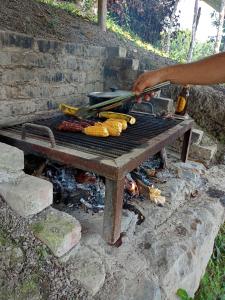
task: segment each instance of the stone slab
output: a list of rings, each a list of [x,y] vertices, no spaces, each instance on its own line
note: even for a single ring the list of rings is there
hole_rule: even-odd
[[[0,168],[3,169],[7,169],[12,171],[16,171],[23,170],[24,168],[24,155],[23,151],[15,147],[8,145],[4,143],[0,143]]]
[[[12,209],[18,213],[21,217],[27,217],[36,214],[40,212],[52,204],[53,200],[53,187],[51,183],[45,180],[32,176],[28,175],[24,175],[15,183],[0,183],[0,193],[5,200]]]
[[[8,182],[16,184],[21,178],[22,177],[24,176],[24,172],[22,170],[18,171],[13,171],[4,169],[0,169],[0,183],[6,183],[4,182],[10,183]]]
[[[205,174],[206,170],[205,166],[203,164],[195,162],[189,161],[185,163],[181,162],[175,163],[173,166],[176,172],[178,177],[183,179],[187,182],[185,183],[188,184],[196,187],[196,188],[201,185],[201,175]]]
[[[111,69],[116,70],[123,70],[124,72],[124,69],[138,70],[139,66],[139,60],[137,59],[127,58],[123,58],[119,57],[115,58],[111,57],[113,58],[108,59],[106,63],[107,66],[110,66]]]
[[[197,144],[198,146],[201,142],[203,137],[204,132],[202,130],[196,129],[194,128],[192,131],[192,133],[191,142]]]
[[[127,49],[123,47],[107,47],[107,52],[109,57],[116,57],[125,58],[127,54]]]
[[[75,246],[79,243],[81,236],[81,227],[79,222],[73,217],[65,213],[52,208],[50,208],[46,211],[45,211],[32,222],[31,228],[35,236],[48,246],[56,257],[61,257],[69,251]]]
[[[78,280],[88,291],[90,295],[94,296],[100,289],[103,285],[105,281],[106,274],[105,267],[99,255],[94,250],[87,247],[83,247],[78,250],[76,255],[70,260],[71,280]]]
[[[224,222],[225,212],[223,205],[216,195],[210,198],[207,191],[209,185],[213,184],[216,189],[216,178],[219,178],[219,183],[225,191],[225,166],[215,167],[210,172],[200,163],[189,161],[185,163],[170,163],[170,167],[174,171],[178,169],[182,170],[179,179],[176,173],[171,171],[166,183],[157,186],[166,197],[165,207],[159,207],[148,201],[135,201],[131,202],[145,217],[145,221],[140,225],[136,226],[135,234],[128,240],[123,237],[119,248],[111,247],[105,243],[100,236],[85,233],[79,252],[85,255],[81,258],[84,262],[79,264],[80,256],[75,256],[71,265],[77,264],[76,269],[80,267],[80,273],[85,277],[82,270],[85,260],[91,261],[90,257],[92,252],[99,254],[107,272],[107,278],[93,299],[103,300],[107,299],[112,300],[118,299],[125,300],[145,300],[149,299],[160,300],[177,300],[176,291],[180,288],[186,289],[191,297],[195,294],[212,252],[214,240],[218,232],[220,225]],[[202,186],[197,197],[190,197],[190,193],[198,188],[199,179],[202,179]],[[213,177],[213,182],[208,179],[208,184],[204,177]]]
[[[216,143],[215,145],[206,146],[198,145],[192,144],[189,151],[189,157],[191,158],[198,159],[203,161],[210,162],[214,157],[217,151],[217,147]]]
[[[135,231],[136,226],[138,219],[138,217],[135,213],[128,210],[124,210],[122,211],[121,228],[121,232],[125,233],[126,235],[132,237]]]

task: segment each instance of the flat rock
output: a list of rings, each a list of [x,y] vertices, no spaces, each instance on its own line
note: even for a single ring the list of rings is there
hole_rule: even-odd
[[[93,296],[98,292],[103,285],[105,281],[106,274],[105,267],[100,257],[94,250],[87,247],[81,247],[78,251],[73,257],[70,261],[71,277],[72,280],[76,279],[87,289],[89,293]]]
[[[0,159],[0,169],[4,169],[14,171],[23,170],[24,168],[24,155],[23,151],[15,147],[8,145],[4,143],[0,143],[0,154],[1,152]]]
[[[197,144],[198,146],[201,142],[203,137],[204,132],[202,130],[196,129],[194,128],[192,131],[191,142]]]
[[[225,191],[225,165],[216,165],[218,166],[214,166],[208,170],[207,170],[206,175],[207,181],[208,179],[208,184],[210,187],[214,187],[220,190],[221,190]]]
[[[79,243],[81,236],[81,227],[79,222],[73,217],[65,213],[52,208],[45,211],[36,218],[32,223],[31,228],[35,236],[48,246],[53,253],[57,257],[61,257],[69,251],[75,246]]]
[[[107,278],[104,284],[94,297],[95,300],[102,300],[106,299],[113,300],[138,300],[142,299],[177,300],[176,292],[180,288],[186,289],[190,296],[194,296],[212,253],[214,241],[219,229],[225,218],[225,210],[217,194],[211,198],[206,189],[216,183],[216,178],[220,177],[219,181],[224,192],[225,190],[225,166],[216,167],[206,171],[203,165],[193,162],[186,163],[176,165],[185,172],[193,171],[201,177],[214,177],[211,181],[204,180],[205,188],[195,199],[187,196],[195,187],[196,181],[190,186],[188,179],[174,178],[168,178],[167,182],[159,187],[167,199],[165,207],[159,207],[148,201],[134,201],[133,205],[138,208],[145,217],[145,221],[141,225],[137,226],[133,238],[125,242],[123,238],[120,248],[111,247],[100,241],[100,237],[86,236],[83,241],[84,245],[80,249],[81,254],[86,245],[94,251],[101,255],[101,259],[107,271]]]
[[[189,161],[185,163],[181,162],[180,162],[173,164],[173,168],[174,168],[176,172],[178,177],[183,179],[186,183],[186,185],[191,185],[197,187],[201,184],[201,178],[199,177],[205,173],[206,169],[204,165],[200,163]]]
[[[28,175],[24,175],[15,183],[0,183],[0,193],[9,206],[21,216],[26,217],[36,214],[40,212],[52,204],[53,200],[53,188],[52,184],[48,181],[32,176]]]
[[[198,159],[202,161],[209,162],[213,159],[217,151],[217,146],[216,144],[208,146],[204,145],[205,146],[201,145],[192,144],[190,148],[189,155],[189,157],[194,159]]]
[[[6,183],[4,182],[16,184],[21,178],[23,175],[24,177],[24,172],[21,170],[14,170],[0,169],[0,183]]]
[[[121,232],[126,233],[126,235],[131,237],[134,234],[138,218],[137,215],[133,214],[135,213],[128,210],[124,210],[122,211],[121,228]]]

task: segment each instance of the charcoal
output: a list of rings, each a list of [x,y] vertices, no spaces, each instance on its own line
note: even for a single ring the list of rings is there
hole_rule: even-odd
[[[40,176],[52,182],[53,186],[54,205],[59,209],[64,211],[78,209],[82,207],[87,211],[91,210],[94,214],[104,210],[105,188],[105,179],[91,172],[84,171],[56,163],[55,163],[33,156],[27,159],[27,168],[31,174],[38,169],[38,171],[44,162],[44,168],[42,173]],[[153,182],[146,172],[146,169],[150,169],[158,171],[161,167],[162,162],[159,155],[155,155],[146,161],[131,173],[127,174],[126,178],[127,182],[135,183],[136,179],[140,179],[144,184],[149,186],[153,185]],[[143,195],[139,195],[139,191],[132,192],[129,188],[129,183],[124,191],[124,208],[134,210],[131,204],[133,199],[138,199],[138,201],[143,201],[144,199]],[[140,216],[140,222],[144,219]]]

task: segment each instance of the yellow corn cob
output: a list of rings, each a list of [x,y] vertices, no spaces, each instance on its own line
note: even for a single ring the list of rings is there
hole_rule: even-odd
[[[106,123],[106,122],[102,125],[107,128],[108,131],[110,136],[120,136],[121,132],[120,128],[115,126],[114,125],[113,127],[111,123]]]
[[[109,136],[109,133],[107,128],[103,126],[95,125],[93,126],[91,126],[84,128],[83,132],[87,135],[92,136],[101,137],[105,137]]]
[[[107,120],[102,124],[105,126],[109,125],[109,126],[113,127],[117,130],[121,132],[120,133],[122,132],[122,126],[121,122],[117,121],[118,120],[113,120],[109,119]]]
[[[125,120],[130,124],[135,124],[136,120],[133,116],[125,114],[113,112],[107,111],[103,112],[101,112],[99,113],[99,117],[110,119],[109,118],[117,119],[121,119]]]
[[[150,195],[151,193],[153,197],[154,196],[160,196],[161,195],[161,191],[159,189],[155,188],[149,188]]]
[[[68,115],[75,116],[78,109],[77,107],[70,106],[65,104],[61,104],[60,103],[59,108],[64,114]]]
[[[113,119],[109,118],[111,119],[106,119],[108,120],[104,122],[116,121],[121,123],[122,125],[122,129],[125,130],[127,129],[127,121],[123,119]]]

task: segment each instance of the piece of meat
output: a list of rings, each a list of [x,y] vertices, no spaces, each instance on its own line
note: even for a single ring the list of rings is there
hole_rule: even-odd
[[[77,132],[81,132],[85,127],[83,127],[81,123],[77,122],[76,123],[74,122],[63,121],[58,127],[57,129],[61,131]]]

